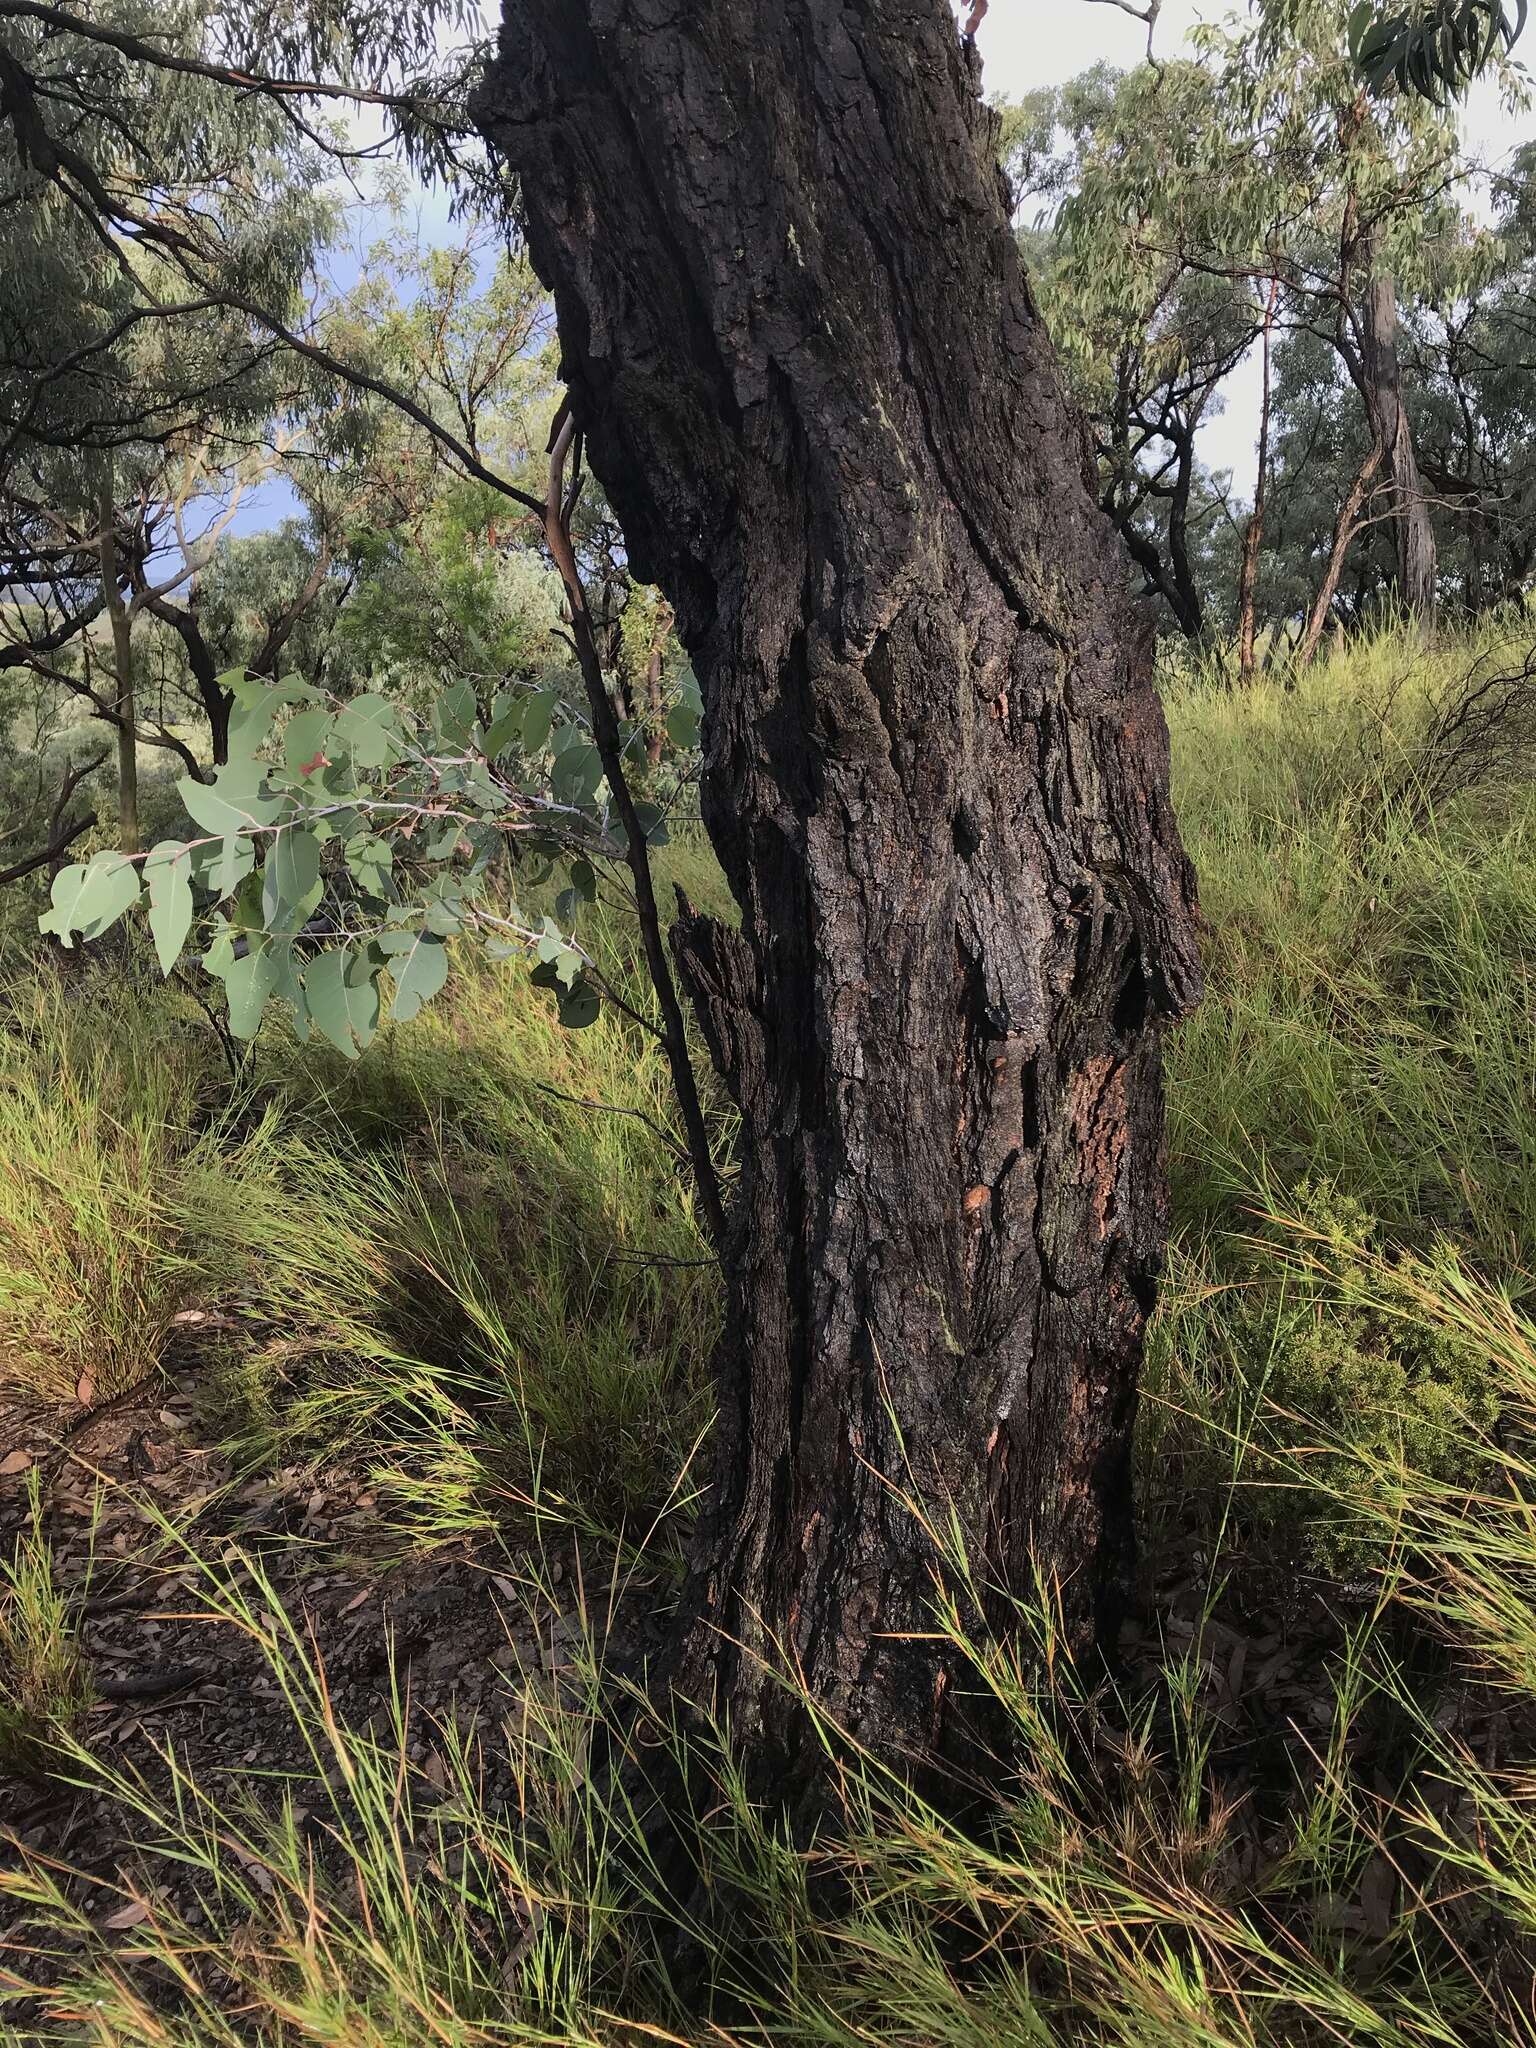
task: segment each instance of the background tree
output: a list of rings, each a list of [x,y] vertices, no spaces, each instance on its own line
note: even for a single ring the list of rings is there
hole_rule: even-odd
[[[1151,593],[1164,598],[1181,632],[1198,639],[1206,627],[1209,533],[1224,516],[1223,502],[1196,453],[1199,429],[1221,409],[1223,387],[1264,326],[1266,282],[1243,268],[1190,261],[1189,250],[1263,246],[1262,224],[1227,212],[1227,190],[1212,162],[1227,141],[1221,129],[1216,75],[1197,63],[1176,63],[1119,74],[1101,66],[1065,86],[1003,110],[1003,161],[1011,178],[1044,308],[1074,394],[1093,423],[1100,468],[1100,497]]]

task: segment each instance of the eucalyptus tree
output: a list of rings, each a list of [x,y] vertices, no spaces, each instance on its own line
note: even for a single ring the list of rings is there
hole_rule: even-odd
[[[1424,294],[1405,316],[1404,352],[1413,369],[1415,432],[1454,593],[1465,610],[1473,613],[1523,596],[1536,572],[1536,234],[1536,148],[1528,145],[1494,176],[1492,231],[1475,230],[1475,247],[1451,266],[1449,286]]]
[[[1198,457],[1197,436],[1223,405],[1223,387],[1266,324],[1267,284],[1250,257],[1266,243],[1263,222],[1230,209],[1220,165],[1230,141],[1220,127],[1220,79],[1198,62],[1144,64],[1125,74],[1101,66],[1062,86],[1003,109],[1003,155],[1045,313],[1073,393],[1092,423],[1099,464],[1100,498],[1151,592],[1165,600],[1181,632],[1198,638],[1206,629],[1209,594],[1202,580],[1203,530],[1227,515]],[[1242,249],[1238,265],[1203,261],[1191,252]]]
[[[743,1126],[713,1491],[701,1535],[679,1684],[712,1697],[787,1791],[815,1774],[816,1739],[791,1710],[777,1670],[787,1656],[817,1702],[889,1757],[963,1746],[965,1691],[931,1625],[945,1591],[998,1617],[1041,1576],[1061,1599],[1066,1642],[1081,1651],[1111,1625],[1130,1559],[1129,1420],[1162,1233],[1158,1036],[1198,987],[1190,880],[1167,803],[1167,751],[1149,649],[1018,252],[973,58],[943,2],[670,10],[512,0],[479,116],[521,181],[532,257],[554,293],[573,407],[640,574],[664,589],[705,693],[703,816],[741,910],[741,930],[689,917],[673,944]],[[962,1558],[946,1562],[938,1528],[958,1529]]]
[[[814,1804],[825,1742],[780,1681],[786,1659],[813,1702],[893,1763],[968,1750],[970,1701],[932,1614],[936,1600],[1008,1630],[1019,1593],[1048,1592],[1067,1654],[1110,1640],[1131,1559],[1130,1424],[1164,1230],[1159,1034],[1199,993],[1192,883],[1168,804],[1166,736],[1151,679],[1151,623],[1125,587],[1121,553],[1016,244],[973,47],[944,0],[726,0],[687,10],[620,0],[506,0],[500,52],[476,111],[519,183],[533,262],[554,292],[569,399],[556,414],[544,498],[518,483],[508,499],[541,514],[588,695],[590,725],[562,721],[565,786],[599,857],[623,833],[670,1054],[679,1045],[642,847],[652,825],[631,796],[571,532],[585,452],[621,522],[633,571],[663,589],[703,687],[704,817],[742,914],[740,928],[686,914],[672,944],[742,1127],[740,1177],[729,1220],[710,1204],[733,1304],[719,1358],[715,1485],[700,1527],[673,1678],[726,1715],[757,1781]],[[249,1027],[268,993],[351,1051],[377,1027],[382,977],[405,1015],[446,976],[442,939],[474,919],[453,851],[509,830],[548,840],[551,811],[528,769],[552,750],[551,703],[525,688],[487,707],[460,684],[419,721],[379,698],[317,702],[308,683],[241,679],[233,758],[211,786],[184,783],[196,839],[78,869],[56,890],[49,928],[91,936],[147,894],[159,944],[172,960],[193,925],[195,880],[222,908],[211,955]],[[336,847],[358,887],[358,923],[337,946],[306,955],[299,939]],[[577,947],[551,925],[536,944],[579,1023],[596,995]],[[411,893],[399,886],[386,818],[410,841]],[[486,482],[486,466],[458,440],[463,471]]]
[[[10,11],[0,18],[0,261],[9,287],[0,306],[0,575],[12,597],[0,665],[21,666],[77,695],[116,736],[118,823],[126,849],[138,848],[138,752],[144,742],[170,749],[194,766],[187,742],[141,704],[139,615],[154,612],[174,628],[192,622],[185,600],[211,547],[209,504],[252,468],[273,418],[292,397],[291,365],[269,336],[216,294],[190,284],[172,254],[197,237],[231,288],[287,311],[299,303],[304,276],[330,220],[311,144],[262,99],[238,99],[195,77],[150,72],[111,43]],[[229,704],[206,670],[193,677],[218,756]],[[185,34],[184,17],[167,18],[169,54]],[[117,19],[110,9],[92,11],[98,27]]]
[[[1400,605],[1425,620],[1432,620],[1438,597],[1435,536],[1415,448],[1399,330],[1399,296],[1424,288],[1434,270],[1443,283],[1447,250],[1464,247],[1461,194],[1469,175],[1453,109],[1400,89],[1373,95],[1361,70],[1361,18],[1341,0],[1268,0],[1246,22],[1196,30],[1197,49],[1219,84],[1213,107],[1224,141],[1222,206],[1232,220],[1262,223],[1262,246],[1245,234],[1194,237],[1184,246],[1188,260],[1217,269],[1279,279],[1281,334],[1305,329],[1327,345],[1361,412],[1364,453],[1342,492],[1312,614],[1314,624],[1325,612],[1356,536],[1369,525],[1384,524],[1393,541],[1393,580]]]

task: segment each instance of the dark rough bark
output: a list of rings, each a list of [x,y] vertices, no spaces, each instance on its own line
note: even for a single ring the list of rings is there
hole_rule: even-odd
[[[1396,555],[1398,595],[1404,609],[1427,626],[1433,625],[1437,603],[1437,550],[1402,394],[1395,287],[1392,277],[1373,268],[1364,290],[1361,360],[1368,407],[1382,453],[1383,474],[1391,490],[1391,521]]]
[[[885,1755],[945,1748],[957,1691],[928,1630],[938,1560],[902,1495],[959,1522],[978,1580],[1025,1589],[1033,1563],[1061,1588],[1070,1639],[1084,1646],[1112,1617],[1132,1555],[1129,1437],[1142,1339],[1165,1227],[1158,1033],[1198,992],[1191,881],[1168,803],[1166,732],[1150,678],[1150,629],[1137,610],[1010,233],[990,123],[945,0],[507,0],[499,59],[478,99],[478,119],[522,178],[533,259],[555,293],[568,380],[592,461],[624,526],[635,574],[665,589],[705,692],[703,816],[742,912],[741,932],[686,918],[676,951],[743,1124],[712,1507],[699,1538],[681,1669],[791,1781],[802,1725],[761,1669],[787,1651],[816,1699]]]

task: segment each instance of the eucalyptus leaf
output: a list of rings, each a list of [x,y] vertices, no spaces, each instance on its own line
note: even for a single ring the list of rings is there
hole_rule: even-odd
[[[383,767],[400,749],[402,745],[398,713],[395,706],[378,693],[364,693],[341,708],[333,720],[337,739],[349,750],[356,765],[369,768]]]
[[[51,908],[38,919],[39,931],[55,933],[66,948],[71,948],[76,932],[85,941],[101,936],[137,902],[141,891],[137,866],[122,853],[104,853],[85,864],[66,866],[55,879],[51,891]]]
[[[334,1046],[349,1059],[356,1059],[377,1032],[380,1010],[375,967],[364,948],[345,946],[319,954],[309,965],[303,977],[304,996],[310,1020]]]
[[[148,921],[163,975],[169,976],[187,941],[193,921],[194,903],[192,882],[193,850],[182,842],[165,840],[157,844],[145,859],[143,872],[149,898]]]
[[[397,1021],[404,1022],[414,1017],[425,1002],[442,990],[448,976],[448,952],[443,940],[424,930],[414,932],[397,931],[384,934],[379,942],[390,956],[389,969],[394,982],[393,1014]]]
[[[267,929],[274,934],[291,933],[301,928],[317,905],[323,892],[320,879],[321,849],[312,832],[302,825],[290,825],[275,833],[268,848],[263,871],[262,912]]]
[[[190,816],[205,831],[222,837],[268,827],[282,814],[287,800],[265,790],[259,770],[250,762],[231,762],[219,770],[212,784],[204,784],[186,776],[175,785]]]

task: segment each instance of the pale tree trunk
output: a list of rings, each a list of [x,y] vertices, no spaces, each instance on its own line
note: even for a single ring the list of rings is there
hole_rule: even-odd
[[[702,815],[741,911],[741,929],[688,917],[673,940],[717,1064],[742,1113],[741,1170],[731,1229],[712,1498],[698,1535],[675,1682],[715,1705],[783,1794],[816,1778],[818,1745],[766,1667],[791,1658],[814,1698],[885,1757],[962,1747],[963,1693],[930,1629],[936,1583],[951,1583],[921,1518],[954,1519],[994,1621],[1037,1569],[1059,1594],[1071,1647],[1111,1635],[1132,1562],[1131,1431],[1139,1360],[1165,1234],[1159,1033],[1198,993],[1191,881],[1168,801],[1168,742],[1151,675],[1151,624],[1136,605],[1019,258],[973,62],[944,0],[714,0],[706,9],[627,0],[507,0],[499,58],[477,100],[478,119],[520,177],[533,261],[554,292],[574,412],[626,536],[635,575],[666,590],[705,696]]]
[[[1391,490],[1390,512],[1396,559],[1398,598],[1404,610],[1428,630],[1433,628],[1437,603],[1437,550],[1402,394],[1395,286],[1392,277],[1376,267],[1371,243],[1367,241],[1368,278],[1364,291],[1361,360],[1369,410],[1381,448],[1384,473]]]
[[[136,716],[131,619],[121,595],[115,533],[115,508],[111,459],[103,459],[99,509],[100,525],[99,556],[103,590],[112,639],[115,694],[112,708],[115,714],[118,775],[119,849],[126,854],[140,853]]]
[[[1262,551],[1268,471],[1272,396],[1272,332],[1278,297],[1279,280],[1277,275],[1270,278],[1261,335],[1262,365],[1262,389],[1254,505],[1245,531],[1239,590],[1239,679],[1244,686],[1251,684],[1256,669],[1257,603],[1258,572]]]
[[[1382,463],[1382,450],[1378,442],[1368,452],[1354,476],[1337,515],[1324,575],[1307,620],[1298,650],[1298,660],[1304,664],[1315,658],[1326,625],[1329,611],[1336,594],[1349,547],[1359,527],[1362,509],[1373,480]]]

